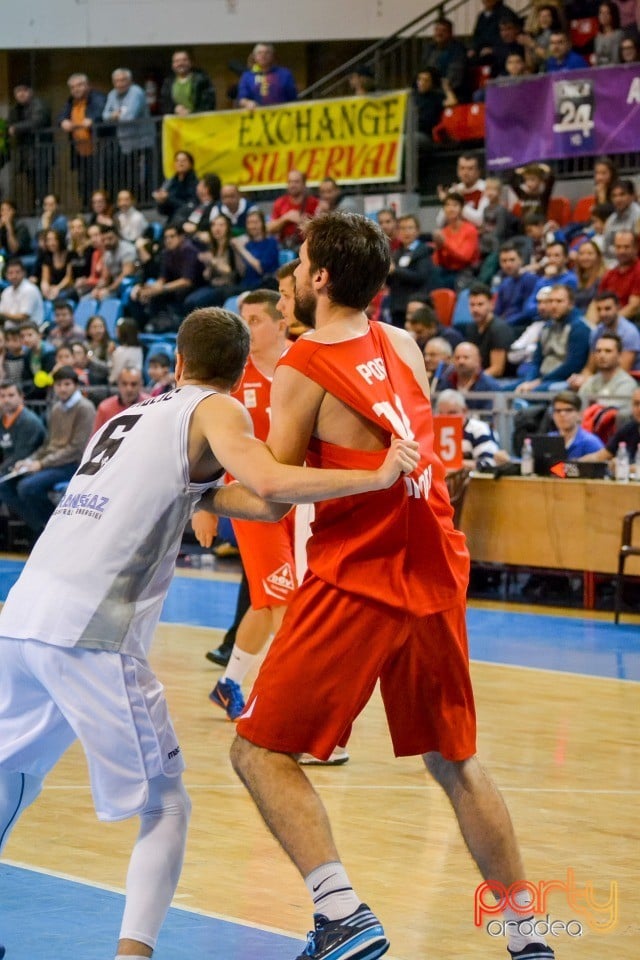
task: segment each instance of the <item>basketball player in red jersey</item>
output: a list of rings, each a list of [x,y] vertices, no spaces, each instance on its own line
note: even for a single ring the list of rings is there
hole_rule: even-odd
[[[294,513],[291,512],[275,524],[233,519],[233,526],[249,585],[251,605],[241,621],[227,668],[209,695],[212,702],[224,709],[230,719],[235,720],[242,713],[244,702],[241,685],[271,635],[279,629],[287,606],[297,586],[294,557]],[[252,419],[255,436],[265,442],[270,428],[270,397],[271,383],[277,363],[287,345],[287,323],[277,308],[279,292],[264,289],[250,292],[243,297],[240,313],[250,332],[250,353],[239,385],[232,394],[247,410]],[[211,541],[215,535],[216,518],[205,511],[197,511],[191,521],[201,543]],[[210,527],[211,535],[208,539],[205,534]]]
[[[355,893],[339,857],[323,805],[294,758],[303,751],[326,758],[338,742],[345,744],[352,724],[369,699],[379,679],[395,754],[422,755],[427,768],[448,795],[467,845],[484,878],[509,886],[525,877],[518,847],[505,802],[475,756],[475,713],[469,674],[465,614],[468,556],[463,535],[454,529],[442,465],[435,456],[428,386],[421,352],[406,332],[366,320],[365,309],[386,278],[389,267],[388,243],[376,224],[352,214],[330,214],[310,222],[296,272],[296,310],[302,321],[315,323],[315,331],[299,339],[281,359],[271,388],[272,424],[267,444],[279,461],[328,468],[378,465],[392,437],[414,438],[420,446],[419,468],[384,491],[319,504],[308,550],[308,571],[266,658],[237,727],[231,759],[268,825],[304,878],[315,907],[315,927],[299,960],[374,959],[390,947],[381,923]],[[551,960],[555,954],[520,922],[529,915],[526,891],[514,909],[505,909],[511,956],[524,960]],[[239,501],[218,496],[215,511],[239,510]]]

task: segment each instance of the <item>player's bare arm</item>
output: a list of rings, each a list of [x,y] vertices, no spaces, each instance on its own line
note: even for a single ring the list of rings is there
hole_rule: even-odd
[[[275,501],[280,504],[302,503],[347,496],[388,488],[404,473],[410,473],[417,465],[419,457],[417,443],[394,440],[382,465],[376,471],[356,470],[325,470],[296,467],[279,463],[265,444],[255,438],[250,417],[242,405],[229,396],[218,394],[201,401],[194,415],[192,430],[195,435],[204,437],[219,461],[240,482],[216,490],[199,504],[203,508],[218,513],[248,519],[278,519],[283,513],[262,501]]]
[[[430,389],[422,353],[411,335],[405,331],[388,325],[383,325],[383,331],[390,340],[395,351],[400,357],[413,371],[417,381],[428,400],[430,396]]]

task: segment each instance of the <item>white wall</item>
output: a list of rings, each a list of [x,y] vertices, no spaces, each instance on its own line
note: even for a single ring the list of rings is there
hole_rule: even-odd
[[[298,41],[344,39],[373,39],[389,35],[434,5],[423,0],[18,0],[10,4],[10,12],[2,18],[2,48],[7,49],[29,48],[133,46],[251,43],[258,41]],[[459,34],[471,31],[481,0],[469,0],[468,4],[453,16]],[[522,6],[522,0],[518,0],[513,6]]]

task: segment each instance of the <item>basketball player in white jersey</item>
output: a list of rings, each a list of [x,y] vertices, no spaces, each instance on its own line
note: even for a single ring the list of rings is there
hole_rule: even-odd
[[[240,378],[247,357],[249,334],[239,317],[219,309],[196,310],[184,321],[178,336],[176,371],[177,390],[142,402],[113,417],[90,441],[81,464],[0,613],[0,847],[23,811],[39,794],[44,778],[70,744],[78,737],[87,756],[95,808],[100,820],[117,820],[139,815],[140,828],[127,873],[126,901],[117,954],[122,959],[150,957],[181,871],[190,806],[182,781],[183,762],[162,689],[147,663],[147,654],[173,572],[183,530],[196,502],[215,512],[217,491],[213,487],[225,468],[253,493],[239,490],[241,507],[236,513],[248,519],[279,519],[294,501],[344,496],[387,487],[417,464],[416,444],[395,443],[379,471],[341,471],[294,468],[277,463],[265,445],[254,437],[248,412],[228,394]]]

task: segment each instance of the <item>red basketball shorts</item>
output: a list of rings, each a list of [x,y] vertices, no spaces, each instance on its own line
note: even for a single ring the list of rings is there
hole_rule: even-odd
[[[249,584],[251,607],[255,609],[278,606],[288,605],[297,587],[295,572],[294,547],[294,510],[277,523],[265,523],[257,521],[233,520],[232,524]]]

